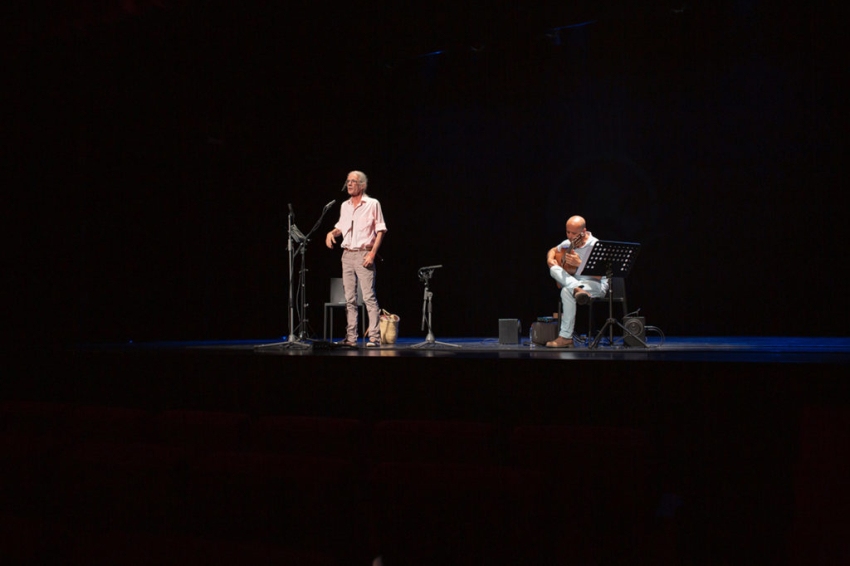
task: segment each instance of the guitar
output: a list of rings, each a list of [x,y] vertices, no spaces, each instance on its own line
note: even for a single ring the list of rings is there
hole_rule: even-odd
[[[575,275],[578,267],[577,265],[572,265],[567,263],[567,258],[574,258],[580,261],[580,256],[575,252],[573,248],[566,250],[555,251],[554,258],[559,266],[563,269],[570,275]],[[557,283],[558,288],[562,287],[561,283]]]

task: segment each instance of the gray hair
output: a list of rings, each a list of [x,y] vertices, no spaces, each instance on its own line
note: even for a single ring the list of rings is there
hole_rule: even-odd
[[[356,174],[360,179],[360,180],[364,186],[368,186],[368,179],[366,175],[366,174],[361,171],[354,170],[354,171],[349,172],[349,175],[354,174]]]

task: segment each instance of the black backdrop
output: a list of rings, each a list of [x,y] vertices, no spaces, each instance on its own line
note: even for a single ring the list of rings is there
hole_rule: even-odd
[[[433,280],[435,333],[440,336],[496,336],[499,318],[520,318],[524,326],[557,306],[557,292],[544,264],[545,251],[563,238],[565,219],[580,213],[598,238],[642,242],[642,253],[628,282],[630,305],[668,335],[844,335],[848,299],[842,283],[846,226],[842,180],[846,156],[846,45],[840,25],[846,9],[743,1],[700,3],[595,3],[532,9],[504,1],[478,3],[476,9],[444,1],[398,8],[392,3],[357,3],[185,2],[138,3],[135,11],[81,21],[71,13],[38,18],[19,13],[21,25],[5,34],[7,193],[7,331],[11,340],[90,341],[268,338],[287,334],[286,214],[292,203],[296,224],[306,233],[329,200],[338,199],[347,171],[360,168],[370,176],[369,194],[381,200],[389,228],[378,269],[381,306],[401,315],[401,335],[419,335],[422,290],[417,267],[442,263]],[[339,252],[325,249],[322,238],[339,214],[335,205],[307,249],[309,320],[318,335],[329,278],[339,273]]]

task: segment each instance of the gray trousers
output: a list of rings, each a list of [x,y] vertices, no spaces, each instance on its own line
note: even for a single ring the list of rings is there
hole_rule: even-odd
[[[344,250],[341,258],[343,286],[346,300],[346,341],[355,342],[358,337],[358,326],[357,285],[359,284],[369,321],[367,336],[370,340],[380,341],[379,316],[379,308],[376,293],[376,271],[374,262],[369,268],[363,266],[364,259],[369,251],[352,251]]]

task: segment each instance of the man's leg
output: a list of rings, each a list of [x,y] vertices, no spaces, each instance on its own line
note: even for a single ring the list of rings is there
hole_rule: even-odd
[[[359,253],[353,252],[343,251],[342,258],[342,276],[344,291],[346,302],[346,336],[345,341],[354,344],[357,342],[358,334],[358,325],[357,286],[356,263],[362,260]]]
[[[599,298],[604,296],[607,288],[599,281],[595,279],[576,278],[567,274],[565,270],[557,266],[551,266],[550,275],[562,286],[560,295],[562,304],[562,312],[560,318],[559,334],[557,340],[547,343],[549,347],[571,347],[575,321],[576,309],[576,296],[577,288],[581,292],[586,292],[590,297]]]
[[[561,290],[560,294],[562,305],[562,311],[560,315],[560,319],[559,336],[564,339],[572,339],[576,308],[576,302],[574,294],[575,289],[580,286],[580,282],[574,277],[568,274],[565,270],[558,266],[550,266],[550,276],[561,285]]]
[[[600,299],[605,296],[607,289],[600,281],[593,279],[574,279],[571,290],[565,293],[569,287],[563,287],[561,296],[564,313],[569,312],[569,316],[562,315],[562,326],[558,334],[567,338],[571,338],[574,332],[574,328],[576,311],[576,304],[586,304],[586,302],[582,302],[578,296],[578,292],[584,292],[591,298],[596,299]],[[568,331],[568,335],[563,333]]]
[[[361,262],[357,268],[357,274],[364,302],[368,316],[369,324],[367,331],[367,336],[370,341],[380,342],[380,327],[379,329],[380,316],[379,307],[376,292],[376,269],[374,264],[368,268],[362,266],[362,258]]]
[[[571,288],[567,286],[562,286],[560,294],[562,305],[562,311],[560,315],[560,319],[559,336],[566,339],[572,339],[574,328],[576,309],[576,300],[574,296],[575,285]]]

